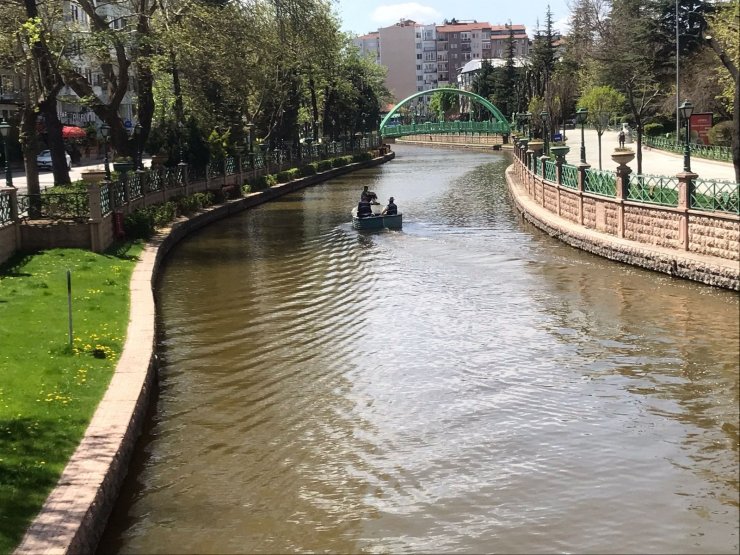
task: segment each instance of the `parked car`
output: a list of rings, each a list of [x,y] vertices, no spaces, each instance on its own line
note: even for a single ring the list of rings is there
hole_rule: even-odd
[[[37,167],[41,169],[47,168],[48,169],[52,169],[52,159],[50,150],[44,150],[37,155]],[[71,169],[71,157],[69,153],[65,152],[65,157],[68,170]]]

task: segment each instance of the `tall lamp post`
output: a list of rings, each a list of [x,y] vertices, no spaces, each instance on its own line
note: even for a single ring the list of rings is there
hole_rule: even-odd
[[[690,101],[686,100],[679,107],[680,116],[685,120],[685,128],[684,161],[684,172],[691,172],[690,161],[690,118],[693,112],[693,105]]]
[[[584,108],[579,108],[576,112],[576,121],[581,127],[581,135],[580,158],[580,164],[586,164],[586,155],[584,133],[584,126],[588,116],[588,110]]]
[[[141,125],[137,122],[133,129],[133,133],[135,145],[134,170],[139,170],[143,170],[143,165],[141,143]]]
[[[549,135],[548,131],[547,120],[549,116],[548,112],[543,110],[540,114],[542,120],[543,126],[544,153],[547,156],[549,156]]]
[[[110,132],[110,128],[107,124],[103,124],[100,129],[101,134],[104,140],[104,165],[106,180],[111,180],[111,175],[109,163],[108,148],[108,140]]]
[[[4,144],[5,166],[5,170],[6,186],[13,188],[12,179],[12,174],[10,165],[9,150],[9,141],[8,139],[11,127],[5,120],[0,125],[0,135],[2,136]]]

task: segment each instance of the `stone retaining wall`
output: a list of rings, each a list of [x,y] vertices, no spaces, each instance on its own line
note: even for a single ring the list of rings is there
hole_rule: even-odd
[[[370,161],[351,164],[312,176],[272,187],[203,211],[189,218],[184,217],[159,232],[147,245],[133,273],[131,283],[131,310],[125,345],[110,384],[81,442],[40,512],[27,531],[14,555],[65,554],[93,554],[117,498],[146,415],[156,370],[155,347],[155,305],[153,292],[158,270],[169,250],[190,233],[220,219],[314,184],[360,169],[382,164],[393,159],[396,153],[391,152]]]

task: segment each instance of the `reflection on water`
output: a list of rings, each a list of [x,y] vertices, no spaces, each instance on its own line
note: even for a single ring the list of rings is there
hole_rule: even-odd
[[[160,286],[161,389],[153,422],[100,549],[104,553],[447,552],[737,553],[738,547],[738,295],[605,261],[566,246],[523,223],[512,208],[503,179],[504,155],[397,147],[399,158],[387,165],[340,178],[216,224],[184,242],[171,257]],[[393,194],[405,216],[403,232],[358,233],[349,226],[349,212],[365,183],[384,201]]]

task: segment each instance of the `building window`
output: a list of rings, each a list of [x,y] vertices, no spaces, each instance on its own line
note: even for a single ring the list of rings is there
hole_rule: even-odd
[[[416,55],[416,59],[419,60],[423,59],[422,58],[422,53],[421,55],[420,53]]]

